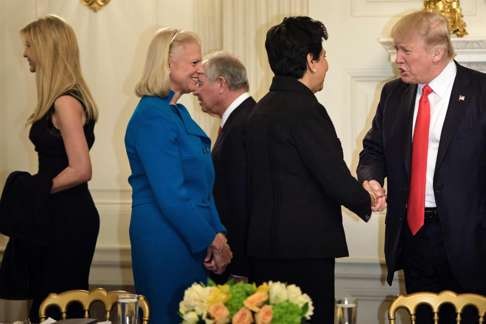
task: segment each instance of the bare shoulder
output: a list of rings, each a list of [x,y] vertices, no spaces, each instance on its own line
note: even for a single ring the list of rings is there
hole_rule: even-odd
[[[65,114],[73,113],[80,114],[84,114],[84,110],[80,102],[75,98],[69,95],[62,95],[55,100],[54,105],[55,111],[56,113]]]
[[[77,124],[84,125],[86,121],[86,115],[83,107],[81,103],[75,98],[69,95],[62,95],[55,100],[54,105],[54,113],[52,116],[52,121],[55,127],[59,129],[63,128],[63,125],[72,125]]]

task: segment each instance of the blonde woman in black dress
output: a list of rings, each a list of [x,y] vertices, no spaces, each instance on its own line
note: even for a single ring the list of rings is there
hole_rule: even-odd
[[[53,180],[50,194],[42,206],[41,212],[44,235],[47,239],[44,246],[26,240],[11,238],[6,250],[2,268],[13,267],[9,264],[10,255],[23,253],[28,275],[21,291],[16,291],[17,296],[33,299],[30,315],[31,322],[39,322],[38,311],[40,303],[50,292],[59,292],[72,289],[88,289],[88,280],[90,267],[99,229],[99,216],[87,186],[92,174],[92,169],[89,152],[94,140],[94,125],[97,118],[97,108],[90,92],[81,74],[78,45],[74,31],[62,18],[51,15],[33,21],[20,31],[25,45],[24,56],[28,61],[31,73],[35,73],[37,89],[37,101],[34,111],[27,121],[31,126],[29,136],[38,154],[39,166],[38,173]],[[19,279],[14,272],[1,270],[0,275],[0,295],[9,295]],[[75,316],[83,315],[74,310]],[[59,315],[50,312],[49,316]]]

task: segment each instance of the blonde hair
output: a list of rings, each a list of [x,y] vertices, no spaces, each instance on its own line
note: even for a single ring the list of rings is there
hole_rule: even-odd
[[[85,108],[87,120],[96,120],[98,115],[96,104],[82,75],[80,65],[79,50],[75,33],[72,28],[60,17],[53,15],[48,15],[30,23],[19,31],[25,40],[31,43],[32,52],[35,59],[35,65],[37,92],[37,105],[33,113],[28,119],[28,123],[32,123],[40,119],[47,113],[54,103],[57,98],[70,90],[74,90],[78,94],[77,98],[81,101]]]
[[[140,97],[145,96],[154,96],[165,97],[168,93],[170,89],[170,78],[169,59],[175,48],[187,43],[195,42],[200,46],[200,41],[198,37],[195,33],[166,27],[158,30],[156,33],[149,46],[142,76],[136,86],[135,91],[136,95]]]
[[[455,53],[450,38],[450,33],[447,19],[438,13],[421,10],[407,15],[401,18],[392,28],[391,35],[394,40],[403,40],[410,36],[414,33],[423,39],[428,46],[442,46],[446,51],[449,58],[455,57]]]

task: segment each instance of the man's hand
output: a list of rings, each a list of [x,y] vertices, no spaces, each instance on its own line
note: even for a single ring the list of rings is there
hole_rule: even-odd
[[[387,207],[386,198],[386,193],[384,189],[377,180],[367,180],[363,182],[363,188],[369,192],[371,197],[372,203],[372,211],[378,212],[382,211]]]

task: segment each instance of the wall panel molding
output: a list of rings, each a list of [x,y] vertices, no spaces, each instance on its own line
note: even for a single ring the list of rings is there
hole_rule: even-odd
[[[365,134],[371,125],[371,121],[376,110],[382,85],[388,80],[393,78],[393,71],[391,65],[387,67],[363,68],[355,68],[346,70],[347,77],[348,93],[346,97],[346,107],[350,107],[345,112],[344,120],[348,121],[345,128],[341,129],[340,133],[343,137],[343,148],[346,160],[350,162],[350,169],[355,170],[358,160],[358,155],[361,148],[361,141]]]
[[[123,205],[123,206],[127,205],[131,205],[131,189],[102,189],[90,188],[90,191],[97,206],[100,205],[116,205],[118,206]]]
[[[402,15],[408,11],[419,10],[423,8],[423,0],[351,0],[351,15],[357,17],[380,17],[397,16]],[[473,16],[477,15],[477,0],[462,0],[461,3],[462,11],[464,16]]]

